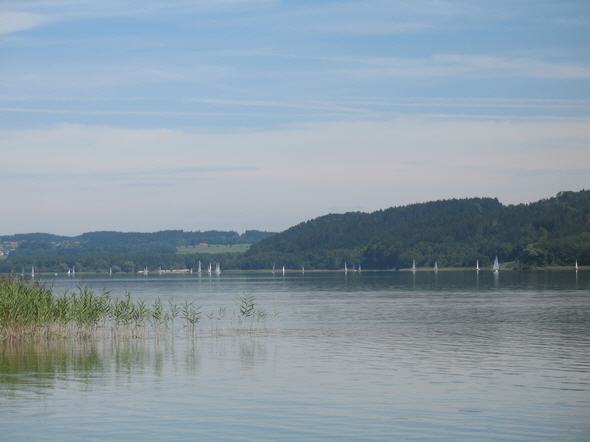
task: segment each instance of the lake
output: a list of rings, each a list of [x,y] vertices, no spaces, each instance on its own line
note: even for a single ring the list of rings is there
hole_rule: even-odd
[[[441,272],[427,272],[316,273],[277,275],[262,273],[225,273],[220,277],[179,276],[58,278],[45,280],[58,292],[84,285],[122,297],[127,289],[136,298],[180,302],[190,300],[200,305],[204,314],[195,340],[179,324],[174,331],[141,339],[125,338],[57,339],[51,342],[0,343],[0,441],[57,441],[330,440],[457,440],[570,441],[590,440],[590,272],[503,272],[497,278],[489,272]],[[235,330],[236,300],[243,294],[255,296],[256,302],[268,315],[248,329]],[[221,319],[214,317],[221,307],[227,310]]]

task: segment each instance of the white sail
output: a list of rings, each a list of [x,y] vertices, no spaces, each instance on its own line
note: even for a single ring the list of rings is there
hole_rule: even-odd
[[[32,266],[31,269],[31,278],[35,278],[35,273],[34,266]]]
[[[285,275],[285,267],[283,264],[282,269],[282,274]]]
[[[212,273],[212,265],[213,264],[209,263],[208,268],[208,274],[211,275]]]
[[[479,261],[477,258],[476,263],[476,271],[479,271],[480,269],[479,265]]]
[[[438,266],[437,261],[435,261],[434,266],[434,272],[438,272]]]
[[[275,264],[273,264],[272,269],[272,274],[275,274]]]
[[[163,271],[161,267],[162,266],[159,266],[159,270],[158,271],[159,275],[162,275]]]
[[[575,271],[577,272],[579,269],[578,262],[576,258],[575,265]]]
[[[302,274],[306,273],[305,272],[305,268],[306,267],[302,266]]]
[[[415,274],[416,270],[416,264],[415,259],[413,259],[412,268],[412,272],[414,272]]]
[[[221,273],[221,268],[219,263],[217,263],[216,266],[215,271],[216,275],[220,275]]]
[[[76,269],[75,271],[75,266],[73,266],[72,271],[72,276],[75,277]]]
[[[109,270],[109,276],[112,276],[112,267],[110,267]]]
[[[144,276],[148,276],[148,270],[147,266],[145,267],[144,268]]]
[[[496,255],[493,265],[493,269],[494,273],[498,273],[499,271],[499,263],[498,258]]]
[[[68,267],[67,276],[70,277],[71,275],[71,271]]]
[[[22,266],[21,273],[21,277],[23,277],[24,279],[25,271],[24,266],[23,268]]]
[[[198,264],[198,274],[200,275],[202,273],[202,269],[201,262],[199,259]]]
[[[359,264],[358,269],[359,273],[360,272],[362,271],[361,264]]]
[[[344,272],[345,274],[348,273],[347,263],[345,261],[344,266]]]

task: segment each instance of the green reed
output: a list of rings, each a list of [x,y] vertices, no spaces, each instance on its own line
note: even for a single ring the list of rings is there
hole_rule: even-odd
[[[138,337],[144,336],[149,329],[157,335],[163,330],[175,331],[175,319],[180,318],[190,335],[195,336],[196,330],[201,321],[202,313],[199,306],[189,301],[180,306],[169,300],[167,309],[158,297],[150,306],[143,300],[134,300],[128,291],[122,298],[112,299],[108,291],[97,293],[86,287],[79,287],[74,291],[57,295],[49,288],[37,282],[28,282],[14,277],[0,278],[0,338],[17,337],[28,335],[60,335],[73,334],[90,335],[100,332],[110,332],[114,335]],[[264,319],[264,312],[257,308],[254,297],[244,295],[239,301],[237,314],[240,324],[245,320],[253,321]],[[215,331],[219,330],[216,324],[226,316],[226,309],[221,307],[216,310],[205,314],[210,321],[215,321]]]

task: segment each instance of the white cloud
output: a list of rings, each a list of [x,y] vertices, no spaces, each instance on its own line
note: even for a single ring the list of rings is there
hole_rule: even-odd
[[[0,35],[24,31],[34,28],[47,22],[47,18],[41,15],[27,12],[19,12],[3,10],[0,10]]]

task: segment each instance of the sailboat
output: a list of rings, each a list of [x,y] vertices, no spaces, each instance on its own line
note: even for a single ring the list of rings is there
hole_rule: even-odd
[[[31,278],[34,279],[35,277],[35,273],[34,266],[32,266],[31,269]]]
[[[193,269],[192,266],[189,270],[189,274],[193,274]]]
[[[75,267],[76,266],[73,266],[72,271],[72,276],[75,277],[75,272],[76,274]]]
[[[161,267],[162,266],[159,266],[158,273],[160,275],[162,275],[163,271]]]
[[[199,259],[198,264],[198,274],[201,275],[202,271],[201,261]]]
[[[436,274],[438,271],[438,265],[436,260],[434,264],[434,269],[433,269]]]
[[[71,272],[70,268],[68,268],[67,275],[69,278],[71,276]]]
[[[209,263],[208,268],[208,275],[211,276],[212,274],[212,265],[213,264]]]
[[[496,255],[493,265],[493,272],[497,274],[498,272],[499,274],[499,265],[498,258]]]
[[[217,263],[216,265],[215,272],[217,276],[221,275],[221,268],[219,263]]]
[[[479,272],[480,270],[479,264],[479,260],[477,258],[476,263],[476,271]]]
[[[303,275],[304,273],[305,275],[305,268],[303,265],[301,269]]]
[[[344,266],[344,273],[347,274],[348,272],[347,264],[345,261]]]
[[[110,267],[109,272],[109,276],[112,276],[113,272],[112,271],[112,267]]]
[[[575,265],[575,271],[577,272],[579,271],[579,267],[577,259],[576,258]]]
[[[144,276],[148,276],[148,272],[149,274],[147,266],[145,267],[144,268]]]
[[[284,277],[285,273],[285,267],[283,264],[282,269],[282,274]]]
[[[412,266],[412,272],[415,273],[416,271],[416,266],[415,259],[413,259]]]
[[[362,271],[361,264],[359,264],[358,268],[358,272],[361,272]]]

